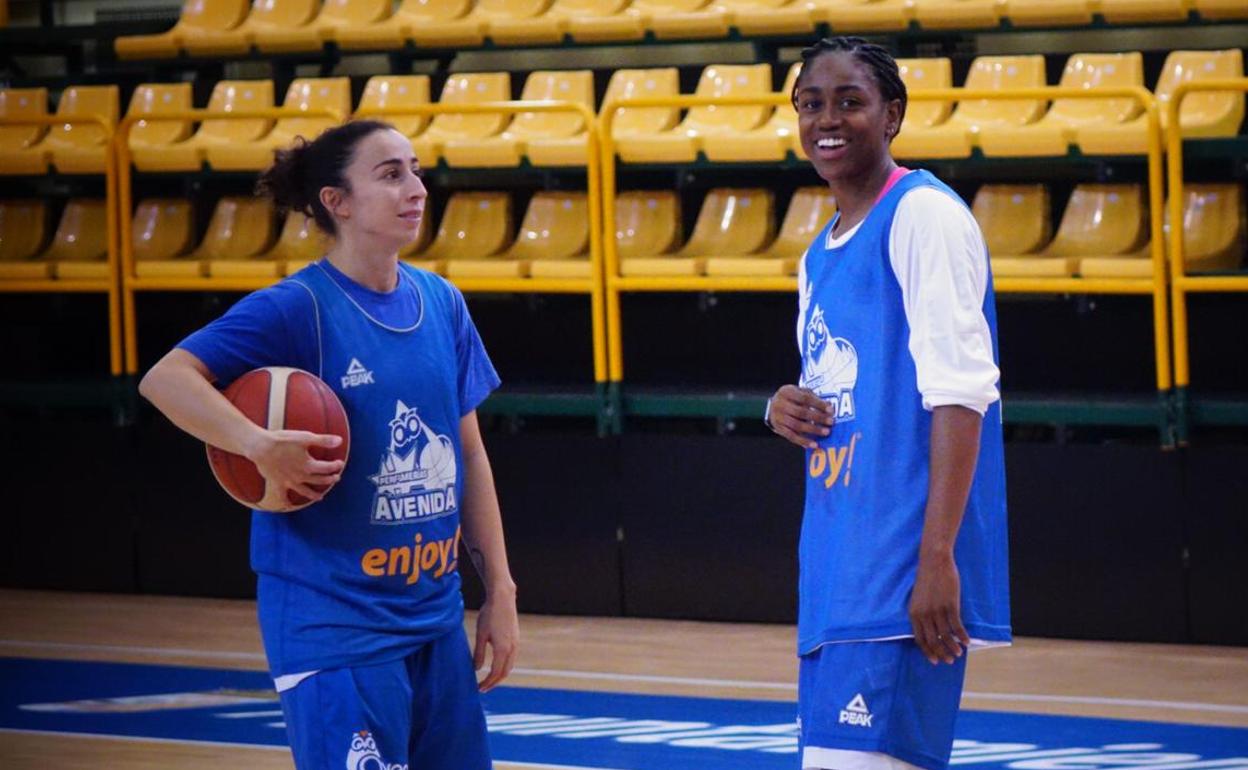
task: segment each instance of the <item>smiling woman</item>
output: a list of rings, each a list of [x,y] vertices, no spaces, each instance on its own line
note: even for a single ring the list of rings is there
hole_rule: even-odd
[[[799,262],[798,347],[803,363],[800,381],[780,388],[769,402],[765,420],[775,433],[807,450],[806,502],[801,536],[798,635],[803,769],[946,770],[969,649],[1010,643],[1006,558],[1004,465],[995,358],[995,312],[986,247],[973,216],[953,191],[927,172],[899,168],[888,149],[903,120],[907,97],[896,63],[886,50],[859,38],[833,38],[808,48],[792,95],[802,147],[836,198],[838,212]]]
[[[186,338],[145,375],[139,390],[179,427],[212,445],[249,458],[280,494],[290,489],[317,502],[292,514],[252,512],[251,563],[258,576],[258,613],[270,674],[278,691],[297,768],[319,768],[347,764],[351,735],[368,736],[370,751],[386,767],[416,766],[438,770],[483,770],[491,765],[479,693],[501,682],[513,667],[519,638],[514,588],[505,552],[499,508],[475,410],[499,382],[459,291],[439,276],[399,263],[397,253],[417,235],[428,197],[409,139],[383,122],[346,123],[279,153],[258,187],[281,207],[310,216],[333,240],[324,258],[275,285],[245,297],[220,318]],[[261,366],[289,366],[315,373],[331,387],[347,411],[352,446],[351,463],[315,461],[308,450],[339,441],[335,436],[267,429],[248,420],[214,388]],[[486,586],[487,598],[477,619],[475,649],[470,651],[462,629],[463,609],[457,555],[462,540]],[[491,670],[478,685],[475,674],[490,652]]]

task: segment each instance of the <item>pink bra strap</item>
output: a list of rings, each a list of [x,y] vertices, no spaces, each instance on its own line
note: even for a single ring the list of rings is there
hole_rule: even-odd
[[[890,175],[873,204],[879,202],[898,181],[910,171],[910,169],[898,166]]]

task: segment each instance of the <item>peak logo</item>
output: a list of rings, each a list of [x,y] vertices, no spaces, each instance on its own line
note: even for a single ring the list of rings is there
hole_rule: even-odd
[[[365,368],[356,358],[352,358],[346,373],[341,379],[341,387],[344,389],[365,385],[374,384],[374,375],[372,371]]]
[[[353,734],[351,744],[346,761],[346,770],[408,770],[408,764],[387,763],[382,760],[374,738],[368,731],[364,730]]]
[[[873,717],[866,704],[862,694],[858,692],[839,714],[839,723],[868,728],[872,726]]]

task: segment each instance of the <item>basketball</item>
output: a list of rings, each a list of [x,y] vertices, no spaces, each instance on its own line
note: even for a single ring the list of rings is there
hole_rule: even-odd
[[[271,430],[296,430],[340,436],[344,441],[336,448],[311,447],[311,455],[320,461],[346,460],[349,453],[349,425],[345,409],[331,388],[314,375],[301,369],[286,367],[262,367],[240,376],[224,392],[225,397],[252,421]],[[310,505],[313,501],[289,490],[284,498],[277,489],[271,489],[253,462],[241,456],[207,444],[208,461],[216,480],[231,497],[250,508],[274,512],[291,512]],[[324,491],[323,487],[314,487],[318,491]]]

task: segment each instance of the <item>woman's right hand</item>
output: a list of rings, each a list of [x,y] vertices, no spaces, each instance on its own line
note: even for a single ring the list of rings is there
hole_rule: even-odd
[[[309,450],[314,447],[335,448],[343,442],[341,436],[317,434],[305,431],[260,429],[245,453],[269,484],[277,486],[283,498],[289,490],[312,501],[319,501],[340,478],[345,462],[341,460],[325,461],[314,458]]]
[[[768,419],[772,431],[794,444],[807,449],[817,449],[816,440],[828,436],[835,421],[832,405],[821,399],[812,390],[794,385],[783,385],[771,398]]]

